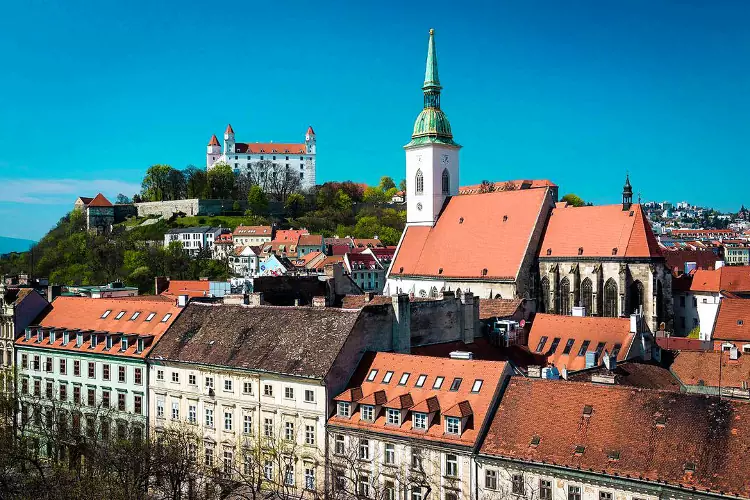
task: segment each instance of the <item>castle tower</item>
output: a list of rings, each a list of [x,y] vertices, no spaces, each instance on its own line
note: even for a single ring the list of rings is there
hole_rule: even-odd
[[[630,175],[626,174],[626,181],[623,189],[622,198],[622,211],[627,211],[631,209],[632,203],[632,198],[633,194],[632,187],[629,181],[629,176]]]
[[[225,156],[235,152],[235,134],[230,124],[228,124],[224,134],[224,148],[223,152]]]
[[[316,136],[313,127],[309,126],[306,133],[305,137],[305,141],[306,149],[307,154],[316,154]]]
[[[207,147],[207,151],[206,168],[210,168],[219,158],[221,154],[221,147],[219,141],[214,133]]]
[[[440,107],[440,94],[442,88],[439,81],[437,59],[434,38],[434,30],[430,29],[425,77],[423,86],[424,106],[415,123],[411,141],[404,147],[406,152],[407,223],[418,225],[434,225],[447,197],[457,195],[459,184],[459,150],[461,146],[454,142],[449,121]]]

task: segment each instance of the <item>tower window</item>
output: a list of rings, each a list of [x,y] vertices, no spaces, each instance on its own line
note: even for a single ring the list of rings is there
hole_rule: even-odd
[[[450,194],[450,177],[448,172],[447,169],[444,169],[442,175],[442,194],[446,195]]]
[[[415,183],[415,193],[418,195],[423,194],[424,186],[424,182],[423,175],[421,171],[421,169],[418,169],[416,174]]]

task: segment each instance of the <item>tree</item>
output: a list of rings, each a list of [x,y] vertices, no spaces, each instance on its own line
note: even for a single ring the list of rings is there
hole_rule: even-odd
[[[292,193],[301,191],[301,183],[299,175],[292,168],[266,160],[261,160],[250,165],[248,172],[249,177],[252,184],[260,186],[264,192],[268,194],[274,201],[285,202],[287,197]]]
[[[581,207],[586,205],[583,199],[572,193],[564,195],[560,200],[566,202],[570,205],[574,207]]]
[[[373,187],[367,187],[364,192],[363,198],[363,202],[373,204],[381,204],[389,201],[384,191],[379,188]]]
[[[267,196],[259,185],[252,185],[248,194],[248,210],[253,215],[267,215],[269,203]]]
[[[400,182],[398,187],[399,191],[406,192],[406,179],[402,179]]]
[[[379,188],[384,192],[396,187],[393,179],[389,176],[384,176],[380,178]]]
[[[353,204],[351,197],[347,194],[340,188],[336,193],[334,204],[337,209],[344,211],[351,211]]]
[[[207,173],[205,169],[200,168],[190,165],[182,172],[186,182],[186,192],[187,198],[193,198],[204,199],[209,196],[208,181]]]
[[[207,178],[210,196],[215,199],[227,199],[231,197],[235,181],[235,176],[230,166],[226,163],[217,163],[207,172]]]
[[[495,190],[495,183],[487,180],[483,180],[480,185],[480,193],[485,193],[494,192]]]
[[[302,194],[298,193],[291,193],[287,199],[285,205],[288,217],[295,218],[299,216],[302,211],[304,207],[305,202],[305,198]]]
[[[168,165],[159,164],[149,167],[142,181],[142,196],[144,200],[151,201],[162,201],[168,199],[170,172],[173,168]]]
[[[125,195],[121,193],[119,193],[116,198],[115,204],[130,204],[132,200]]]

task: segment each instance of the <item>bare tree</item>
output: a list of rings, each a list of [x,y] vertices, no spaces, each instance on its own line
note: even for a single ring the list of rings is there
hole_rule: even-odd
[[[248,172],[250,180],[253,185],[257,185],[275,201],[285,202],[287,197],[292,193],[301,191],[301,183],[299,174],[290,167],[267,160],[261,160],[250,165]]]

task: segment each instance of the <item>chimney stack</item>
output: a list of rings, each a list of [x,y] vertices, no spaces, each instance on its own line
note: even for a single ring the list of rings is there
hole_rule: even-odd
[[[410,324],[411,316],[409,294],[399,294],[392,297],[392,303],[394,314],[392,329],[392,339],[393,351],[399,353],[410,353],[411,339],[411,329]]]
[[[326,300],[324,296],[314,296],[312,300],[312,303],[313,307],[318,308],[325,308],[326,306]]]

